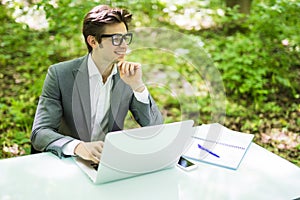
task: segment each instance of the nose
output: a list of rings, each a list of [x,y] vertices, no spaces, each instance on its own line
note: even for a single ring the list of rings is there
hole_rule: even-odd
[[[120,47],[125,48],[129,47],[128,46],[126,43],[125,39],[123,37],[120,45]]]
[[[124,40],[122,40],[122,42],[118,47],[118,49],[122,51],[127,52],[128,46]]]

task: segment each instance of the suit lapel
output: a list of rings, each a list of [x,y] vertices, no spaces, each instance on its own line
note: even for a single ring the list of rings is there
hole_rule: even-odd
[[[75,79],[73,91],[73,112],[75,123],[76,121],[81,124],[78,124],[76,122],[76,126],[77,130],[81,130],[84,132],[80,133],[79,131],[79,134],[84,140],[89,141],[91,137],[91,105],[90,96],[89,77],[87,64],[88,56],[86,56],[78,69],[73,70],[74,79]],[[87,127],[88,135],[86,138],[87,133],[82,130],[82,127]],[[83,118],[79,116],[84,116],[84,120],[85,124],[82,124],[84,122],[77,120],[81,118]]]
[[[73,109],[74,121],[77,122],[76,127],[79,133],[80,138],[81,138],[85,141],[90,141],[91,137],[91,105],[90,94],[89,77],[87,64],[88,56],[86,56],[81,64],[77,69],[73,70],[74,79],[75,79],[73,91]],[[111,92],[111,96],[109,114],[108,130],[110,131],[114,129],[121,129],[118,125],[118,112],[122,97],[125,87],[124,83],[121,81],[119,73],[118,73],[113,76],[113,84]],[[87,129],[89,134],[87,135],[83,128],[83,127],[87,127],[85,130]],[[83,117],[80,116],[84,116],[84,121],[78,120]]]
[[[110,103],[111,101],[110,109],[109,122],[108,126],[108,130],[110,131],[116,128],[120,128],[118,125],[118,112],[124,90],[124,85],[121,81],[119,73],[118,73],[113,76],[113,86],[111,92],[111,98]],[[115,127],[116,126],[118,127]]]

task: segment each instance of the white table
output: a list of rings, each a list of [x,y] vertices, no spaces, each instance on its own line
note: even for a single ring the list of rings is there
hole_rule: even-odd
[[[197,162],[199,166],[197,170],[190,172],[185,172],[177,168],[172,169],[106,184],[100,185],[94,185],[90,180],[78,167],[71,158],[60,159],[50,153],[44,153],[14,158],[0,160],[0,200],[22,199],[21,200],[34,199],[43,200],[50,199],[79,200],[96,199],[105,199],[112,200],[117,199],[142,200],[146,199],[153,200],[197,200],[201,199],[216,200],[236,199],[241,200],[251,199],[252,200],[264,199],[269,200],[295,199],[300,196],[300,168],[257,145],[252,143],[239,168],[235,171],[203,163]]]

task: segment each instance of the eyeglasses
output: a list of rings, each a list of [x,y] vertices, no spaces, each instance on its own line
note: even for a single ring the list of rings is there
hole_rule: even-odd
[[[129,45],[131,43],[133,35],[132,33],[128,33],[124,34],[105,34],[101,35],[101,39],[103,37],[111,37],[112,39],[112,44],[115,46],[120,46],[124,40],[127,45]]]

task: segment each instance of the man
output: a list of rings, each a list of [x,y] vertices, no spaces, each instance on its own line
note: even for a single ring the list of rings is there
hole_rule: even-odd
[[[32,145],[36,151],[50,151],[60,157],[68,155],[76,155],[99,164],[102,150],[105,134],[111,131],[121,130],[124,125],[124,120],[129,109],[137,122],[142,126],[154,125],[163,123],[162,117],[155,103],[142,80],[142,69],[140,64],[131,62],[125,61],[125,56],[128,46],[132,39],[132,34],[128,32],[128,23],[131,19],[132,15],[125,10],[114,8],[105,5],[101,5],[94,8],[85,16],[83,24],[83,33],[89,54],[83,57],[73,60],[56,64],[50,67],[47,74],[39,101],[33,125],[31,137]]]

